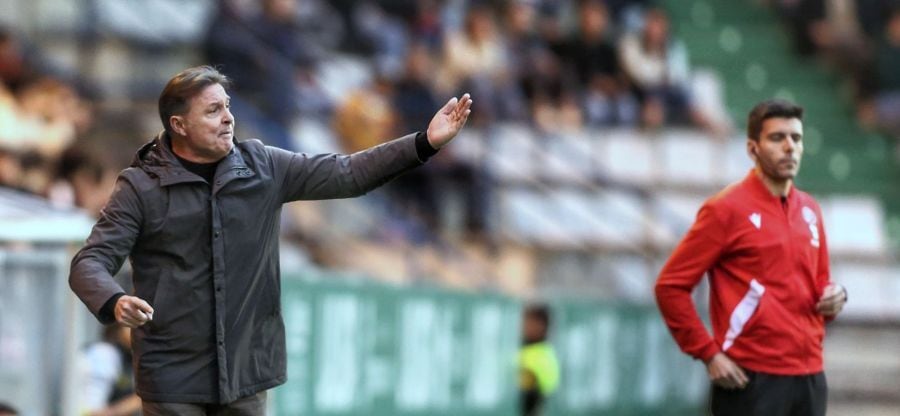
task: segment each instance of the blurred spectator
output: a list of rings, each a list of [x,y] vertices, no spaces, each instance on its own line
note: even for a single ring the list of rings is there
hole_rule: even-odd
[[[442,230],[444,214],[446,210],[439,193],[446,194],[448,189],[461,197],[464,203],[466,230],[476,234],[483,232],[485,220],[486,180],[476,173],[476,168],[466,161],[460,160],[451,148],[445,148],[431,162],[396,179],[388,186],[392,193],[396,195],[407,213],[424,222],[430,232],[438,232]],[[397,111],[397,135],[422,130],[421,120],[443,104],[436,100],[432,91],[430,76],[433,72],[434,62],[425,44],[414,45],[407,58],[405,75],[397,84],[393,94],[393,104]]]
[[[530,101],[532,118],[536,127],[541,131],[547,133],[558,131],[579,131],[583,125],[583,119],[580,104],[573,90],[574,86],[564,78],[560,62],[555,55],[548,50],[541,50],[533,54],[533,59],[530,63],[530,70],[526,73],[522,82],[523,90]]]
[[[301,5],[297,0],[266,0],[261,3],[261,13],[253,18],[246,16],[232,1],[222,0],[217,16],[212,21],[205,43],[205,52],[210,63],[222,66],[233,77],[232,106],[236,116],[247,122],[253,134],[273,145],[289,149],[294,147],[289,130],[301,110],[315,114],[330,111],[330,102],[315,84],[314,71],[330,47],[336,44],[341,25],[325,26],[330,20],[324,7],[317,2],[305,2]]]
[[[357,152],[382,143],[386,138],[390,138],[395,129],[396,115],[390,101],[393,87],[389,80],[379,74],[370,84],[351,92],[336,111],[334,119],[334,129],[341,141],[342,150],[348,154]]]
[[[437,0],[416,0],[415,16],[411,24],[411,37],[417,41],[426,44],[431,51],[437,50],[441,47],[441,43],[443,34],[443,27],[441,19],[441,3]]]
[[[54,166],[65,148],[73,143],[75,139],[89,131],[93,124],[93,109],[91,103],[85,99],[68,83],[34,72],[27,83],[20,82],[15,96],[0,83],[0,157],[0,184],[38,195],[47,196],[53,184]],[[95,203],[97,212],[105,200],[106,194]]]
[[[536,61],[546,52],[547,45],[540,37],[537,30],[537,11],[536,6],[532,1],[510,1],[505,10],[505,54],[508,60],[509,77],[520,86],[519,90],[513,89],[509,92],[515,95],[515,99],[509,102],[507,118],[525,122],[529,116],[529,110],[526,106],[526,97],[529,92],[526,85],[534,70]]]
[[[365,1],[357,4],[354,10],[354,18],[355,26],[359,31],[361,36],[369,45],[373,53],[373,63],[379,73],[390,79],[396,79],[403,73],[404,60],[409,48],[409,39],[406,23],[396,17],[387,14],[379,5],[372,1]]]
[[[92,111],[89,104],[81,98],[72,87],[58,80],[50,78],[41,78],[36,81],[21,87],[18,96],[14,96],[0,84],[0,146],[18,150],[22,152],[32,150],[40,152],[44,157],[55,158],[78,134],[86,132],[92,122]]]
[[[140,415],[141,399],[134,393],[134,379],[132,365],[131,342],[131,330],[120,323],[104,326],[102,340],[90,345],[83,353],[81,365],[83,379],[78,383],[81,390],[79,397],[79,413],[90,416],[119,416]]]
[[[896,137],[900,137],[900,8],[891,14],[886,26],[883,37],[879,40],[875,60],[875,74],[877,90],[872,100],[862,111],[863,120],[884,130]]]
[[[51,156],[57,155],[80,134],[84,134],[91,125],[93,116],[89,103],[82,99],[73,87],[61,81],[50,78],[43,78],[23,88],[19,95],[21,110],[30,117],[37,118],[43,125],[43,136],[37,144],[37,149],[46,155]]]
[[[16,409],[9,405],[5,403],[0,402],[0,416],[15,416],[19,415],[18,411]]]
[[[857,25],[860,31],[869,39],[877,39],[883,33],[886,23],[890,16],[892,10],[896,5],[896,0],[858,0],[851,2],[855,7]]]
[[[775,6],[785,23],[786,28],[790,31],[795,51],[800,55],[809,56],[815,53],[825,34],[827,24],[826,19],[826,2],[822,0],[777,0]]]
[[[543,305],[531,305],[525,309],[523,316],[523,345],[519,355],[520,375],[520,402],[521,414],[527,416],[534,416],[542,414],[542,407],[549,396],[558,388],[560,377],[560,369],[555,350],[548,340],[550,328],[550,309]]]
[[[393,98],[393,105],[397,110],[398,124],[398,133],[417,131],[422,129],[422,121],[432,114],[434,109],[439,108],[442,103],[438,102],[434,94],[431,76],[435,70],[434,60],[425,43],[418,43],[413,45],[405,59],[405,67],[403,75],[394,87]]]
[[[52,180],[52,171],[49,159],[41,153],[33,150],[29,150],[19,155],[19,180],[15,187],[32,194],[44,196]]]
[[[613,20],[626,30],[631,30],[639,28],[644,10],[650,7],[654,4],[655,0],[604,0],[604,3],[607,7]]]
[[[579,23],[577,33],[570,39],[562,50],[562,60],[568,63],[585,92],[583,98],[586,123],[595,126],[634,125],[638,122],[639,108],[638,103],[628,87],[627,80],[621,69],[616,49],[613,30],[611,26],[609,13],[604,3],[598,0],[586,0],[579,5]]]
[[[510,78],[510,68],[503,41],[497,28],[492,11],[487,5],[475,4],[470,7],[466,15],[462,32],[446,32],[443,47],[444,56],[438,76],[438,91],[443,95],[451,95],[461,91],[471,92],[475,96],[480,98],[478,110],[472,114],[474,122],[479,123],[492,120],[509,118],[515,115],[515,109],[522,107],[516,102],[517,96],[515,86]]]
[[[660,9],[650,9],[645,13],[643,29],[638,33],[630,33],[623,36],[619,48],[623,69],[632,82],[641,104],[641,121],[644,126],[653,129],[661,127],[665,124],[677,124],[690,123],[707,130],[720,137],[724,135],[725,126],[720,126],[713,122],[710,117],[694,106],[689,93],[688,84],[690,78],[687,51],[683,43],[671,36],[668,16]]]
[[[0,147],[0,186],[15,188],[18,186],[21,176],[21,164],[18,155],[10,150]]]
[[[101,209],[105,204],[114,187],[116,174],[113,169],[108,168],[109,164],[94,154],[91,150],[77,144],[65,150],[60,157],[56,167],[56,179],[50,187],[48,193],[48,197],[53,204],[59,207],[71,207],[76,206],[82,208],[94,217],[98,217]]]
[[[21,87],[30,82],[35,77],[35,71],[33,67],[28,64],[21,42],[12,31],[6,28],[0,27],[0,82],[12,91],[16,91]]]

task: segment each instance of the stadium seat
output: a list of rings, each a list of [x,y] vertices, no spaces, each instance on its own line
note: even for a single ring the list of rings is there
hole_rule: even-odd
[[[857,255],[879,257],[885,255],[887,251],[884,218],[884,212],[880,202],[873,197],[855,196],[834,196],[821,201],[830,250],[833,256],[848,255]]]
[[[622,129],[614,129],[602,132],[601,136],[603,139],[598,144],[599,152],[598,158],[604,176],[617,182],[641,185],[651,185],[657,178],[658,173],[654,159],[654,147],[649,139],[632,130]]]

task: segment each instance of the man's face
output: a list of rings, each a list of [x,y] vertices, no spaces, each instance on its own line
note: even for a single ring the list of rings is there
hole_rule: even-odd
[[[173,116],[171,120],[172,127],[175,132],[184,137],[184,144],[195,156],[212,161],[218,160],[226,156],[230,151],[233,145],[235,119],[230,111],[230,98],[220,84],[212,84],[190,99],[188,105],[188,112],[182,115]]]
[[[762,129],[758,140],[748,140],[748,149],[752,157],[763,174],[769,178],[778,181],[793,179],[799,171],[803,148],[802,137],[803,133],[802,122],[796,118],[784,118],[777,117],[767,119],[763,122]]]

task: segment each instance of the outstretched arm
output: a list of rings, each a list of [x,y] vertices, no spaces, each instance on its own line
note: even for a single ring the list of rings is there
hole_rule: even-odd
[[[355,197],[369,192],[411,169],[421,165],[430,154],[421,154],[420,147],[438,149],[451,141],[464,126],[470,113],[472,100],[468,94],[464,94],[461,99],[451,98],[433,117],[425,133],[411,134],[350,155],[327,154],[313,155],[289,152],[281,149],[269,147],[268,152],[274,163],[274,176],[281,179],[282,202]],[[416,141],[421,141],[421,147]]]

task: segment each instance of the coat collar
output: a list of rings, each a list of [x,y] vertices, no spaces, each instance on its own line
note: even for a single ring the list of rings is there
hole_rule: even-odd
[[[136,154],[132,162],[132,167],[137,167],[159,178],[161,186],[167,186],[189,182],[206,182],[202,179],[184,168],[178,160],[171,148],[171,142],[166,132],[162,131],[155,138],[141,147]],[[233,179],[254,177],[256,173],[247,165],[240,149],[242,146],[235,140],[234,145],[228,155],[219,162],[214,179],[214,183],[210,184],[215,192]]]

